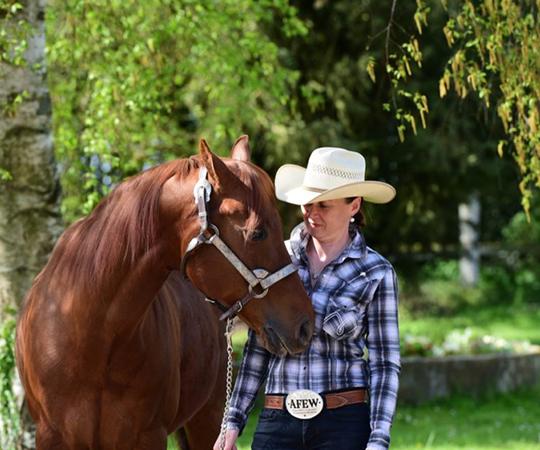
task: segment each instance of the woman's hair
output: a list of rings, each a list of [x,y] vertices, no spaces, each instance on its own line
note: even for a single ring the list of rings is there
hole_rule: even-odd
[[[358,226],[362,228],[366,225],[366,221],[365,216],[363,210],[363,200],[357,213],[353,216],[355,220],[354,219],[354,223]],[[352,203],[357,197],[347,197],[349,198],[345,198],[346,203]]]

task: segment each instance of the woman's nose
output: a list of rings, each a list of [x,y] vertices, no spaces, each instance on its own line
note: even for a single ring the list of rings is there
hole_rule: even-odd
[[[318,217],[319,213],[319,209],[318,208],[313,206],[314,205],[309,205],[309,208],[306,208],[306,216],[312,217],[313,218]]]

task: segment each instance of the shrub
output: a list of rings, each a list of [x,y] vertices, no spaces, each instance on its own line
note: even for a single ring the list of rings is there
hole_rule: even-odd
[[[13,391],[13,381],[15,373],[15,358],[14,354],[15,328],[15,319],[10,316],[0,327],[0,448],[6,450],[11,449],[15,449],[21,432],[20,425],[19,411],[15,395]]]

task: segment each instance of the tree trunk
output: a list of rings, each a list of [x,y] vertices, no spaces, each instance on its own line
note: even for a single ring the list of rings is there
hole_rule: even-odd
[[[464,286],[476,286],[479,280],[480,264],[479,236],[480,216],[480,209],[481,207],[478,193],[474,193],[469,196],[468,203],[459,204],[460,239],[462,254],[459,265],[461,281]]]
[[[24,12],[34,34],[29,39],[29,48],[27,52],[28,67],[15,67],[0,63],[0,99],[11,99],[25,91],[28,95],[12,116],[3,115],[0,119],[0,166],[11,173],[13,180],[0,183],[0,306],[4,315],[7,306],[19,307],[32,279],[45,263],[54,243],[62,228],[59,204],[59,182],[54,158],[51,128],[51,104],[46,82],[44,59],[45,40],[44,27],[44,1],[28,0]],[[36,70],[31,69],[37,64],[41,66]]]
[[[10,103],[19,95],[24,95],[22,103],[10,112],[0,111],[0,168],[8,171],[12,178],[8,181],[0,181],[0,324],[7,323],[18,309],[34,277],[45,264],[54,242],[62,230],[62,224],[59,205],[60,190],[53,150],[51,127],[51,103],[46,83],[44,10],[46,0],[27,0],[19,2],[24,6],[17,17],[9,20],[25,20],[29,25],[28,48],[25,54],[25,64],[16,66],[0,61],[0,105]],[[28,431],[30,424],[27,413],[22,413],[23,430]],[[0,28],[11,29],[4,16],[0,21]],[[33,439],[25,439],[29,446],[19,444],[24,448],[33,448]]]

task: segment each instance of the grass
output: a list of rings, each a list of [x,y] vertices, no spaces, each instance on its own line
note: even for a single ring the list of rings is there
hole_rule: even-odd
[[[392,432],[392,450],[398,450],[430,448],[439,450],[462,449],[472,450],[505,449],[525,450],[540,449],[540,384],[536,388],[505,394],[498,394],[479,400],[475,400],[461,396],[416,407],[400,405],[397,411],[395,423]]]
[[[400,334],[424,335],[429,337],[436,342],[441,342],[448,333],[455,329],[463,329],[468,327],[479,333],[492,335],[510,340],[528,340],[534,344],[540,344],[540,304],[509,305],[507,306],[497,305],[498,306],[469,308],[451,316],[412,316],[402,307],[400,311]]]

